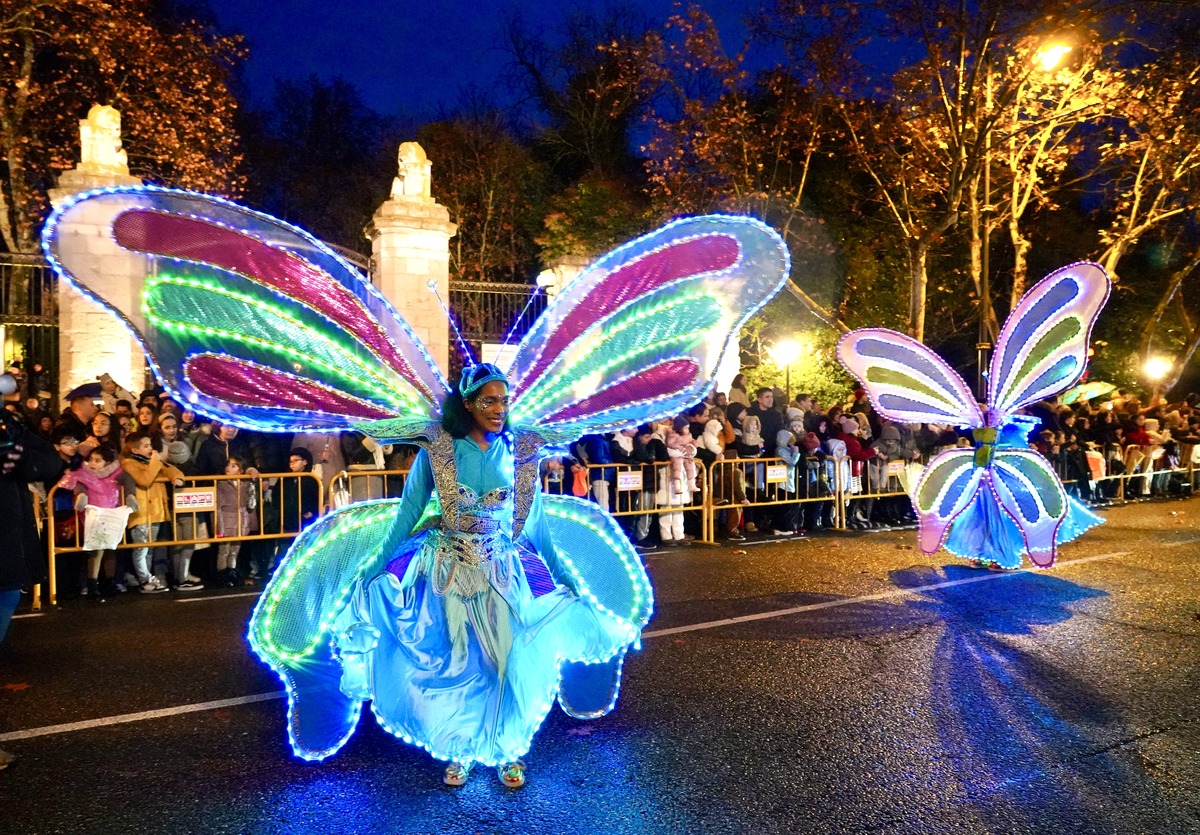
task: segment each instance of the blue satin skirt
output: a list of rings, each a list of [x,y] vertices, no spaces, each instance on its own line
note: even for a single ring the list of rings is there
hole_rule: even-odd
[[[615,657],[634,637],[630,627],[560,586],[535,598],[515,548],[508,540],[490,564],[477,568],[438,559],[433,535],[426,533],[414,545],[416,551],[401,579],[389,571],[359,586],[338,619],[339,649],[343,664],[342,691],[353,698],[370,699],[377,719],[387,731],[445,761],[500,765],[524,756],[559,692],[561,666],[568,661],[600,662]],[[449,568],[459,572],[484,572],[467,580],[483,589],[466,597],[445,588]]]

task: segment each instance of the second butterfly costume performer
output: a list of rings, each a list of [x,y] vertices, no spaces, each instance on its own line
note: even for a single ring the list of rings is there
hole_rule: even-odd
[[[1040,421],[1020,411],[1034,403],[1054,396],[1076,384],[1085,373],[1091,330],[1108,297],[1111,282],[1098,264],[1081,262],[1056,270],[1029,290],[1014,308],[999,332],[989,371],[986,402],[981,405],[960,375],[935,353],[907,335],[880,328],[859,329],[843,336],[838,345],[839,360],[862,383],[879,415],[900,423],[943,423],[971,429],[975,446],[942,451],[928,462],[914,491],[913,502],[919,517],[918,542],[923,553],[933,554],[941,547],[971,560],[972,564],[1010,570],[1020,568],[1025,555],[1036,567],[1047,568],[1055,562],[1058,545],[1072,540],[1103,520],[1066,493],[1058,476],[1044,458],[1029,447],[1027,437]]]
[[[470,362],[461,382],[452,389],[411,329],[372,285],[319,241],[281,221],[208,196],[151,187],[90,192],[54,212],[47,224],[42,246],[59,274],[122,318],[138,336],[163,384],[198,411],[247,428],[280,431],[360,431],[383,443],[411,441],[422,447],[401,498],[362,502],[330,513],[302,533],[264,591],[250,623],[250,645],[282,678],[288,695],[288,734],[296,755],[316,761],[335,753],[352,735],[366,700],[385,729],[446,762],[445,782],[461,785],[475,763],[497,767],[505,785],[520,786],[533,735],[555,702],[572,717],[595,719],[615,706],[626,651],[635,646],[652,610],[652,590],[638,557],[612,517],[593,502],[538,492],[539,459],[584,434],[612,431],[678,413],[705,398],[743,323],[781,288],[789,273],[788,254],[778,234],[751,218],[710,216],[680,220],[600,258],[554,298],[521,342],[507,371]],[[114,288],[99,264],[122,263],[138,286]]]

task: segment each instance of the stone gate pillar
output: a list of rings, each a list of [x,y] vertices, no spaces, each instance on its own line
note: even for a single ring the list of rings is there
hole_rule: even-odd
[[[109,373],[121,385],[138,395],[144,386],[146,362],[144,353],[125,326],[96,303],[61,280],[58,284],[59,349],[58,393],[60,397],[80,384],[94,382],[100,373]],[[80,123],[81,145],[80,164],[60,175],[57,188],[48,191],[52,204],[58,208],[79,192],[99,188],[142,184],[141,180],[130,175],[120,136],[120,112],[109,106],[95,105]],[[98,271],[109,285],[103,295],[117,300],[138,286],[127,272],[128,268],[118,257]],[[94,230],[97,236],[108,233],[99,226]]]
[[[431,197],[431,164],[423,148],[417,142],[404,142],[399,147],[399,173],[393,182],[391,197],[379,207],[366,231],[372,243],[373,277],[376,285],[415,331],[444,372],[449,371],[450,330],[446,316],[430,288],[431,283],[449,304],[449,240],[456,232],[458,226],[450,221],[448,210]]]

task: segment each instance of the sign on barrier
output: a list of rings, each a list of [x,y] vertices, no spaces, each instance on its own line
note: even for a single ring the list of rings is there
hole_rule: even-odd
[[[634,471],[622,471],[617,473],[617,489],[621,491],[641,490],[643,485],[642,473],[639,469]]]
[[[903,474],[906,466],[906,462],[899,460],[896,460],[887,462],[887,472],[888,476],[899,476]]]
[[[765,479],[766,483],[783,483],[787,481],[787,465],[767,465]]]
[[[189,513],[215,511],[216,507],[216,487],[211,487],[178,489],[174,492],[174,508],[176,513]]]

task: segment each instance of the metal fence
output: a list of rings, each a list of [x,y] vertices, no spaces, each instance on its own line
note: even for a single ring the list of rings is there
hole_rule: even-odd
[[[0,254],[0,341],[6,358],[20,359],[24,361],[24,369],[28,372],[34,362],[40,362],[50,375],[52,400],[57,387],[58,357],[58,332],[57,283],[55,275],[43,258],[35,255],[6,254]]]
[[[696,460],[693,468],[667,463],[587,465],[577,488],[573,469],[542,470],[542,491],[587,497],[609,510],[633,542],[653,538],[652,525],[658,524],[661,537],[713,545],[722,539],[740,539],[753,526],[765,535],[797,529],[863,530],[862,519],[873,525],[881,517],[893,525],[915,524],[910,497],[923,466],[920,461],[865,462],[858,468],[847,458],[809,455],[790,465],[781,458],[725,459],[708,466]],[[296,526],[268,517],[265,503],[259,501],[254,522],[249,529],[219,538],[196,523],[212,511],[195,507],[196,493],[214,489],[216,483],[233,480],[254,483],[261,493],[272,487],[276,503],[285,479],[310,479],[315,482],[318,509],[326,507],[320,480],[310,473],[285,473],[254,476],[211,476],[189,479],[174,493],[167,533],[145,544],[124,537],[114,550],[147,547],[206,546],[231,541],[280,540],[292,537],[313,520],[296,520]],[[1100,504],[1136,501],[1151,495],[1189,496],[1200,484],[1200,450],[1188,447],[1175,466],[1149,448],[1143,465],[1130,472],[1108,474],[1097,472],[1085,482],[1065,476],[1064,485],[1073,496]],[[342,471],[331,484],[332,506],[339,507],[357,501],[401,496],[408,470],[363,470]],[[81,524],[67,537],[48,535],[49,578],[48,598],[51,605],[57,604],[56,557],[84,551]],[[46,505],[52,509],[60,487],[50,490]],[[41,606],[39,590],[35,588],[34,609]],[[186,529],[197,535],[175,536]],[[192,526],[179,524],[190,515]]]

